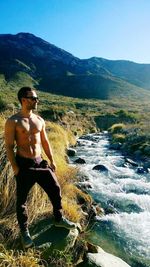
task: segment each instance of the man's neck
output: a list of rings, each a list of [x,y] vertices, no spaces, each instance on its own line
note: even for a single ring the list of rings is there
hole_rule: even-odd
[[[33,114],[32,110],[26,110],[22,108],[20,112],[20,115],[24,117],[30,118]]]

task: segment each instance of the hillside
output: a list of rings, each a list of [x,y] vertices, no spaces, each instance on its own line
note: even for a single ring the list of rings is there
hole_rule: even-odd
[[[75,97],[105,99],[111,99],[116,97],[129,98],[145,98],[150,97],[150,64],[138,64],[133,62],[121,60],[122,61],[114,61],[101,58],[93,58],[82,60],[63,50],[29,33],[19,33],[15,35],[7,34],[0,34],[0,80],[1,90],[6,88],[10,89],[17,88],[24,85],[31,85],[35,86],[40,90],[62,95]]]
[[[105,69],[109,72],[114,76],[124,80],[139,87],[142,87],[148,90],[150,89],[150,64],[139,64],[134,62],[122,60],[108,60],[106,59],[93,57],[94,58],[92,58],[86,60],[90,66],[91,64],[94,69],[95,66],[95,69],[99,69],[100,67]]]

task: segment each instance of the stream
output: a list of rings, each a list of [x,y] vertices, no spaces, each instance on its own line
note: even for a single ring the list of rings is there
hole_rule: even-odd
[[[138,173],[137,170],[138,167],[126,162],[124,157],[119,150],[114,150],[110,148],[109,137],[108,133],[98,133],[96,134],[89,134],[78,139],[77,151],[76,156],[71,158],[72,164],[78,158],[84,159],[86,163],[78,165],[80,168],[80,177],[87,177],[81,183],[87,183],[86,179],[91,186],[91,188],[87,190],[92,196],[94,200],[102,206],[105,211],[105,215],[101,216],[97,216],[96,221],[90,231],[87,232],[87,239],[103,248],[107,252],[111,253],[121,258],[133,267],[150,267],[150,173]],[[101,171],[97,170],[93,170],[93,167],[99,164],[106,166]]]

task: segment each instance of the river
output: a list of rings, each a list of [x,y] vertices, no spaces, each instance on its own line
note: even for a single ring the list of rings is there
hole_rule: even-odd
[[[106,251],[120,257],[133,267],[146,267],[150,266],[150,173],[141,174],[137,173],[137,168],[125,162],[125,158],[120,151],[110,149],[109,136],[107,133],[98,133],[96,134],[89,134],[78,139],[77,153],[76,158],[80,157],[84,159],[86,163],[78,166],[80,166],[81,177],[86,177],[91,185],[91,189],[87,189],[94,199],[94,200],[102,206],[107,213],[101,217],[97,217],[96,223],[94,223],[92,228],[87,234],[87,238],[92,242],[102,247]],[[99,164],[104,165],[108,170],[102,171],[92,170],[95,165]],[[72,157],[72,162],[76,159]]]

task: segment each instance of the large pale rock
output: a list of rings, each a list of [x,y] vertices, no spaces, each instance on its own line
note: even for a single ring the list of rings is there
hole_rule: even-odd
[[[78,224],[77,223],[77,228],[70,230],[66,229],[62,227],[57,227],[52,224],[53,219],[52,221],[50,218],[45,218],[47,219],[43,219],[37,223],[38,224],[34,226],[32,232],[31,230],[31,235],[34,242],[36,248],[41,250],[45,258],[48,258],[52,251],[55,250],[64,251],[69,250],[69,249],[74,247],[77,238],[79,234],[80,228]]]
[[[77,229],[70,230],[63,228],[53,226],[47,229],[46,229],[40,233],[34,238],[34,242],[37,247],[44,248],[46,247],[51,250],[55,249],[64,251],[69,245],[69,249],[73,247],[78,236],[79,232]]]
[[[98,249],[98,253],[87,253],[85,262],[79,265],[79,266],[90,267],[130,267],[130,265],[129,265],[121,259],[113,255],[106,252],[100,248]]]

